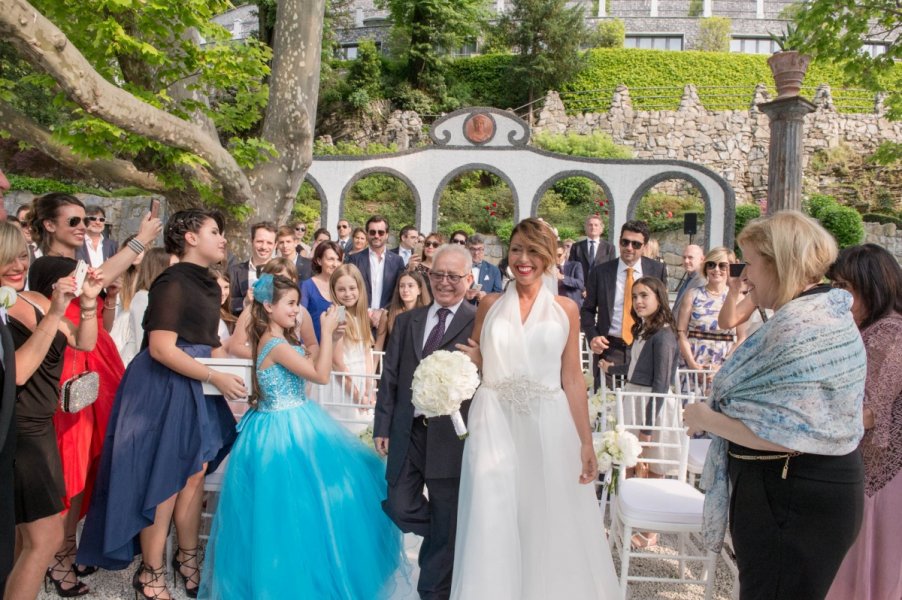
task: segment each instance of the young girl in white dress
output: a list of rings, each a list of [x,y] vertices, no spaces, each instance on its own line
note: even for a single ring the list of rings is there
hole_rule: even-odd
[[[556,237],[548,225],[536,219],[526,219],[513,228],[508,259],[515,281],[503,294],[488,295],[479,305],[471,346],[460,346],[482,370],[482,383],[471,403],[461,477],[452,594],[456,600],[545,600],[549,599],[596,600],[615,596],[618,586],[592,481],[599,477],[589,424],[586,388],[579,357],[579,313],[573,300],[556,295],[556,279],[551,275],[556,256]]]

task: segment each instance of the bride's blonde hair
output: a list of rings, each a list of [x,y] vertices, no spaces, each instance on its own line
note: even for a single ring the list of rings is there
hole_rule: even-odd
[[[546,273],[556,264],[557,252],[557,237],[552,228],[544,221],[531,217],[521,221],[513,228],[509,242],[509,247],[515,235],[520,234],[524,239],[524,243],[530,248],[536,251],[543,265],[543,269]]]

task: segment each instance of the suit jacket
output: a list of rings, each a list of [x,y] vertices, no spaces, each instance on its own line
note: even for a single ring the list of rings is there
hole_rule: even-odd
[[[598,245],[594,263],[589,264],[589,246],[588,239],[584,239],[573,244],[570,251],[569,260],[577,262],[581,265],[584,277],[588,280],[589,274],[593,267],[617,258],[616,247],[604,238],[600,238]]]
[[[104,236],[101,242],[101,249],[104,262],[117,253],[119,248],[118,243]],[[90,265],[90,261],[87,244],[88,244],[87,234],[83,246],[76,249],[76,260],[83,260]]]
[[[230,306],[232,313],[236,316],[240,315],[243,309],[243,304],[249,288],[249,278],[248,273],[250,262],[249,260],[232,265],[228,271],[230,283]]]
[[[386,437],[390,439],[386,475],[390,486],[396,483],[408,450],[414,415],[411,386],[414,372],[421,360],[429,307],[422,307],[400,314],[397,318],[386,349],[375,410],[374,437]],[[458,439],[449,417],[429,418],[424,473],[426,479],[460,478],[464,441]],[[439,350],[454,350],[455,344],[465,343],[472,333],[477,309],[463,301],[446,329]],[[465,419],[469,406],[468,401],[461,410]]]
[[[296,267],[298,275],[298,284],[308,279],[312,278],[313,274],[312,269],[312,264],[311,260],[302,256],[299,252],[296,259]]]
[[[379,308],[387,307],[391,300],[399,275],[406,269],[403,260],[398,254],[387,251],[384,255],[382,294],[378,304]],[[372,299],[372,288],[370,274],[370,249],[367,248],[358,253],[351,255],[348,261],[359,269],[365,282],[368,299]]]
[[[562,272],[564,276],[563,280],[558,280],[558,291],[559,295],[567,297],[576,302],[577,306],[581,306],[583,301],[582,293],[585,288],[585,279],[582,267],[578,262],[572,261],[566,261],[563,267]]]
[[[581,328],[588,340],[598,336],[608,336],[612,320],[617,284],[617,272],[620,261],[616,259],[597,266],[591,271],[586,279],[586,288],[587,294],[580,311],[581,321]],[[641,268],[644,277],[655,277],[667,284],[667,276],[665,264],[646,257],[641,257]]]
[[[480,263],[478,277],[474,280],[474,284],[479,284],[482,286],[481,291],[488,293],[499,293],[504,290],[500,268],[484,260]],[[472,305],[477,303],[475,299],[470,301]]]

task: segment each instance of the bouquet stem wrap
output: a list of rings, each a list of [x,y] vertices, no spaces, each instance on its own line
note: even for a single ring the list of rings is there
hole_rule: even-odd
[[[456,433],[459,439],[463,440],[469,435],[465,424],[462,415],[458,409],[450,414],[450,417]]]

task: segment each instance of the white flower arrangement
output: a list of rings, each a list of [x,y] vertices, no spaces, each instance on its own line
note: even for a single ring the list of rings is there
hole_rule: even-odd
[[[442,351],[435,351],[420,362],[414,373],[412,383],[412,402],[427,418],[441,416],[450,416],[458,437],[463,440],[468,434],[460,411],[463,402],[472,398],[480,382],[477,368],[466,354],[460,352]]]
[[[14,288],[7,286],[2,286],[0,289],[0,307],[7,309],[11,308],[17,302],[17,293]]]
[[[597,423],[600,417],[605,416],[609,407],[613,406],[614,400],[614,393],[604,393],[601,389],[594,394],[589,396],[588,401],[590,423]]]
[[[369,425],[363,430],[358,433],[358,437],[364,444],[372,449],[374,446],[374,429],[372,424]]]
[[[642,451],[641,445],[637,437],[628,431],[621,425],[617,425],[614,429],[606,431],[602,434],[595,436],[593,440],[598,461],[599,473],[605,473],[612,470],[612,476],[608,486],[611,493],[616,493],[619,470],[614,466],[621,465],[628,468],[633,467],[638,463],[638,458]]]

